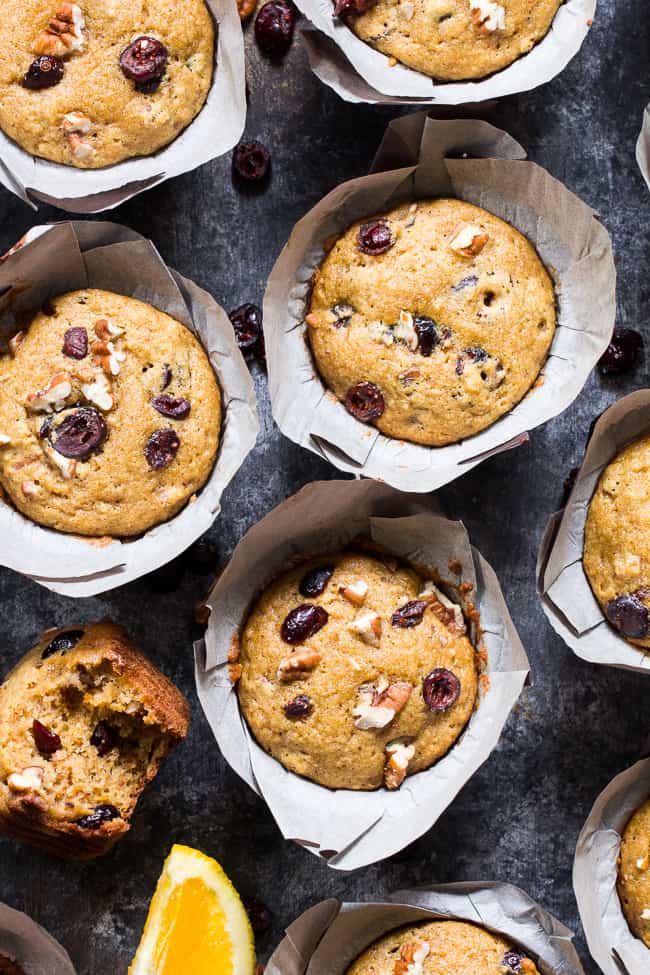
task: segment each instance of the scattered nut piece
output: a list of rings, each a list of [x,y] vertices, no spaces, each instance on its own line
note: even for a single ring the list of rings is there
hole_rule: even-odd
[[[19,331],[10,339],[8,345],[9,347],[10,357],[15,358],[18,350],[22,344],[25,338],[26,333],[23,331]]]
[[[321,659],[321,654],[317,651],[309,648],[305,648],[294,653],[280,662],[277,671],[277,679],[282,681],[305,680],[309,678],[310,674],[318,665]]]
[[[394,975],[423,975],[423,963],[430,954],[430,945],[425,942],[411,942],[401,945],[400,956],[396,961],[394,967]]]
[[[404,780],[406,776],[408,765],[415,753],[415,747],[411,744],[407,744],[404,739],[396,739],[395,741],[388,743],[385,749],[386,757],[386,761],[384,771],[384,783],[387,789],[392,790],[397,790]]]
[[[407,682],[397,682],[390,684],[385,678],[381,678],[375,685],[367,684],[359,688],[359,701],[353,712],[355,726],[361,730],[368,730],[386,727],[404,708],[412,693],[412,685]]]
[[[640,575],[641,571],[641,560],[639,556],[629,553],[616,556],[614,562],[614,570],[616,576],[623,577],[628,575],[636,577]]]
[[[97,337],[100,341],[108,341],[124,334],[124,330],[107,319],[103,318],[95,322],[94,330]]]
[[[348,584],[339,586],[339,591],[343,597],[351,603],[357,606],[363,605],[368,592],[368,585],[362,580],[357,580]]]
[[[60,471],[64,479],[69,480],[73,478],[76,472],[77,465],[75,460],[65,457],[54,449],[50,443],[45,440],[42,443],[42,449],[51,465]]]
[[[650,865],[650,857],[647,855],[644,856],[636,860],[636,868],[640,871],[646,871]]]
[[[461,607],[447,598],[432,581],[428,581],[417,599],[429,600],[433,612],[448,628],[451,632],[460,635],[465,634],[467,629]]]
[[[111,382],[103,372],[98,371],[90,382],[83,382],[81,385],[81,390],[85,398],[104,412],[108,412],[113,408],[114,402]]]
[[[60,373],[53,376],[46,388],[35,393],[28,395],[26,403],[29,410],[33,412],[44,412],[49,413],[63,409],[66,398],[72,393],[72,384],[68,373]]]
[[[380,640],[382,629],[382,621],[378,614],[369,610],[358,614],[354,621],[348,625],[348,629],[363,640],[367,644],[376,647],[380,646]]]
[[[93,361],[102,368],[105,374],[110,377],[119,375],[120,371],[120,363],[126,360],[126,353],[116,349],[114,342],[108,339],[98,339],[98,340],[92,343],[91,348],[94,357]],[[102,331],[104,335],[108,326],[108,322],[101,320],[103,326]],[[94,327],[96,331],[99,324]]]
[[[36,54],[52,55],[61,58],[83,49],[85,21],[82,11],[76,3],[62,2],[59,6],[54,17],[50,22],[47,28],[42,31],[34,45],[33,50]]]
[[[470,12],[474,25],[482,33],[489,34],[505,30],[505,8],[492,0],[470,0]]]
[[[43,776],[43,768],[36,766],[29,766],[20,773],[12,773],[7,780],[7,784],[12,791],[23,793],[33,791],[38,792],[42,786]]]
[[[77,133],[83,135],[88,134],[92,126],[91,120],[83,113],[74,111],[63,116],[62,127],[65,134]]]
[[[39,488],[33,481],[27,480],[22,482],[21,486],[22,494],[27,498],[34,497],[38,494]]]
[[[489,239],[488,233],[479,226],[474,224],[466,223],[457,228],[454,232],[449,242],[449,246],[452,251],[459,256],[470,258],[479,254],[483,249]]]
[[[416,351],[418,347],[418,336],[414,326],[414,322],[413,315],[407,311],[401,311],[399,317],[398,323],[394,326],[393,331],[394,337],[398,340],[404,342],[411,351]]]

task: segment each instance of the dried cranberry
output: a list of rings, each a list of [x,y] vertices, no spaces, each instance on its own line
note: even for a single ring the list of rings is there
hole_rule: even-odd
[[[164,364],[161,385],[161,391],[164,391],[170,384],[172,380],[172,370],[169,364]]]
[[[270,165],[270,153],[263,144],[255,140],[248,143],[243,142],[237,145],[234,151],[232,161],[233,169],[236,175],[247,181],[260,181],[267,175]]]
[[[466,287],[475,286],[478,284],[478,277],[474,275],[469,275],[456,283],[452,288],[453,292],[458,292],[466,288]]]
[[[414,318],[414,327],[418,337],[418,349],[423,356],[428,357],[432,354],[433,349],[439,344],[440,338],[436,323],[431,319],[425,316],[419,316]]]
[[[511,949],[504,954],[501,965],[506,972],[513,975],[520,975],[521,971],[521,964],[523,960],[523,955],[519,952]]]
[[[378,256],[388,251],[394,243],[394,241],[388,221],[383,218],[379,218],[362,225],[358,232],[357,241],[359,249],[363,252],[371,256]]]
[[[271,0],[262,6],[256,17],[254,27],[255,38],[261,50],[269,54],[282,54],[287,51],[292,41],[296,16],[295,6],[285,0]]]
[[[58,58],[54,56],[45,54],[36,58],[31,64],[28,70],[22,80],[23,87],[32,90],[40,90],[52,87],[57,84],[62,80],[64,73],[64,66],[62,61]]]
[[[642,336],[635,330],[616,326],[613,333],[611,342],[599,361],[598,366],[601,375],[620,375],[633,367],[637,359],[638,354],[643,345]]]
[[[32,725],[32,733],[36,747],[41,754],[48,756],[52,755],[61,749],[62,745],[59,735],[53,732],[46,726],[36,719],[34,719]]]
[[[63,632],[54,637],[41,653],[41,659],[44,660],[57,653],[63,653],[75,647],[84,634],[83,629],[72,629]]]
[[[229,312],[229,318],[233,326],[237,343],[245,357],[249,358],[257,352],[263,352],[262,311],[256,304],[246,303]]]
[[[313,711],[313,704],[310,698],[306,695],[300,695],[285,704],[283,709],[287,718],[292,719],[297,719],[310,716]]]
[[[418,625],[422,622],[423,615],[429,603],[425,601],[416,601],[408,601],[404,606],[400,607],[391,617],[391,625],[405,628],[411,628]]]
[[[67,415],[59,425],[51,428],[48,434],[48,438],[53,448],[59,453],[66,457],[75,459],[84,460],[100,447],[105,440],[108,432],[105,420],[99,412],[91,407],[82,407]]]
[[[147,36],[140,36],[124,49],[120,57],[120,66],[125,76],[134,82],[143,93],[149,93],[157,87],[165,72],[168,60],[168,52],[166,47],[155,38]]]
[[[65,331],[62,353],[68,357],[76,360],[80,360],[86,357],[88,353],[88,334],[86,328],[82,327],[72,327]]]
[[[336,0],[334,16],[339,17],[349,13],[363,13],[371,8],[376,4],[377,0]]]
[[[117,728],[106,720],[100,720],[95,727],[90,739],[90,744],[95,747],[100,757],[104,756],[110,752],[117,742],[119,738],[119,733]]]
[[[145,445],[144,452],[147,462],[152,469],[159,470],[167,466],[173,461],[180,446],[180,439],[174,430],[167,428],[155,430]]]
[[[384,398],[379,388],[371,382],[363,381],[348,389],[344,404],[349,413],[362,422],[366,423],[378,419],[383,415],[385,408]]]
[[[120,818],[120,814],[116,807],[110,804],[99,804],[92,813],[77,820],[75,824],[84,829],[93,830],[99,830],[104,823]]]
[[[636,639],[645,638],[649,631],[650,614],[647,608],[641,601],[637,595],[633,593],[619,596],[609,602],[606,608],[606,615],[611,624],[625,636]]]
[[[190,414],[191,406],[190,401],[183,397],[174,397],[168,394],[162,394],[151,400],[152,406],[163,416],[179,420],[185,419]]]
[[[269,930],[272,924],[272,913],[265,904],[256,898],[252,898],[244,900],[244,904],[252,928],[255,934],[262,934]]]
[[[444,668],[436,668],[424,678],[422,694],[427,708],[432,711],[443,712],[452,707],[459,698],[461,686],[459,678],[452,672]]]
[[[300,594],[306,597],[314,597],[320,595],[325,589],[334,571],[334,566],[330,565],[325,565],[313,568],[306,573],[301,580],[299,586],[299,590]]]
[[[41,439],[47,438],[49,434],[54,422],[54,416],[50,415],[44,419],[40,426],[38,430],[38,437]]]
[[[48,317],[52,317],[56,316],[57,312],[56,306],[47,298],[43,303],[41,307],[42,313]]]
[[[307,603],[300,605],[288,613],[282,624],[281,631],[282,640],[290,644],[300,644],[320,630],[328,621],[329,615],[325,609],[319,606]]]

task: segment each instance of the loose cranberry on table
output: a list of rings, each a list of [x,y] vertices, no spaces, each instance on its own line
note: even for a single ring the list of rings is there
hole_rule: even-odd
[[[232,163],[234,173],[242,179],[247,181],[256,182],[263,180],[269,171],[271,158],[269,152],[261,142],[254,140],[252,142],[240,142],[234,150]]]
[[[61,60],[56,57],[49,55],[41,55],[33,61],[22,80],[23,87],[32,90],[42,90],[53,86],[57,84],[62,80],[64,73],[64,66]]]
[[[266,905],[257,898],[249,898],[244,901],[244,905],[250,921],[251,926],[255,934],[262,934],[271,928],[273,914]]]
[[[259,11],[256,18],[254,27],[256,40],[261,50],[268,54],[284,54],[288,49],[292,41],[296,16],[295,6],[285,0],[269,0]]]
[[[194,573],[201,575],[216,571],[219,560],[219,551],[217,545],[211,541],[206,537],[202,537],[192,544],[186,551],[184,555],[185,561],[189,570]]]
[[[176,591],[182,583],[185,574],[186,566],[186,560],[182,557],[178,557],[170,562],[151,573],[147,577],[151,587],[157,593],[165,594]]]
[[[256,304],[246,303],[231,311],[229,317],[234,329],[237,343],[244,356],[249,359],[258,354],[263,357],[264,353],[262,322],[262,311]]]
[[[603,375],[619,375],[629,370],[635,365],[639,353],[643,345],[643,338],[636,330],[622,327],[616,327],[609,345],[598,364],[599,371]]]

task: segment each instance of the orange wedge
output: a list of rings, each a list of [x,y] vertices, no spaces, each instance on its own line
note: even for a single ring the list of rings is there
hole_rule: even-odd
[[[217,861],[190,847],[175,845],[166,860],[151,903],[142,938],[135,957],[129,969],[129,975],[216,975],[253,975],[255,968],[254,937],[246,912],[234,887]]]

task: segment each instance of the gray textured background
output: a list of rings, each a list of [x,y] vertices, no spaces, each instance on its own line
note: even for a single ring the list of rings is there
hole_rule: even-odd
[[[137,944],[156,879],[172,841],[193,844],[218,858],[243,894],[260,896],[274,912],[274,929],[259,940],[259,958],[266,958],[291,919],[323,896],[370,898],[404,885],[472,879],[510,880],[522,886],[578,933],[578,947],[589,975],[597,975],[582,938],[570,880],[576,836],[596,795],[615,774],[638,758],[648,733],[647,686],[641,676],[590,666],[573,657],[545,622],[534,591],[535,552],[547,515],[559,505],[564,477],[579,462],[591,422],[608,404],[647,381],[647,360],[618,382],[593,374],[580,398],[564,415],[533,434],[531,444],[487,462],[441,492],[448,513],[464,518],[475,544],[496,568],[532,664],[533,686],[525,692],[495,753],[431,831],[391,860],[346,876],[332,871],[307,852],[284,842],[266,808],[223,763],[198,705],[193,687],[191,606],[206,590],[208,578],[187,574],[173,596],[161,595],[148,578],[95,599],[76,602],[57,596],[11,572],[0,570],[0,641],[7,670],[44,628],[109,615],[127,626],[167,674],[187,691],[194,711],[190,739],[175,752],[140,803],[131,832],[113,853],[91,865],[67,864],[6,841],[0,841],[0,899],[31,914],[67,946],[80,975],[124,974]],[[151,237],[169,263],[212,292],[227,309],[247,300],[261,301],[265,279],[294,222],[338,182],[366,172],[386,123],[397,111],[344,104],[312,76],[298,41],[282,65],[271,64],[258,53],[248,28],[249,136],[262,139],[273,153],[273,178],[264,193],[244,195],[231,186],[229,157],[167,183],[113,212],[114,218]],[[645,0],[600,0],[596,23],[580,54],[561,77],[539,91],[508,99],[484,114],[519,139],[531,156],[598,210],[614,239],[619,271],[618,322],[647,330],[650,199],[634,162],[634,145],[650,90],[650,29]],[[311,480],[335,477],[335,471],[280,436],[271,419],[264,373],[253,367],[262,419],[260,442],[225,495],[222,514],[212,530],[222,565],[243,533],[277,503]],[[7,192],[0,189],[0,254],[34,223],[63,216],[44,207],[37,216]]]

